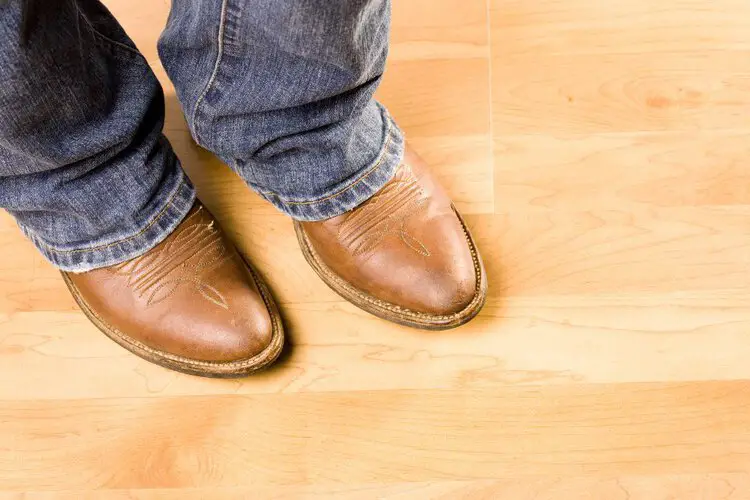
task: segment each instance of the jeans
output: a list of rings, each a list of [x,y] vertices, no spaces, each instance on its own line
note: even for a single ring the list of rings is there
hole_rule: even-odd
[[[226,162],[248,185],[280,210],[298,220],[321,220],[345,213],[371,196],[392,177],[403,155],[404,138],[384,107],[372,98],[381,80],[388,49],[390,0],[175,0],[158,45],[160,58],[175,88],[194,140]],[[22,230],[50,262],[63,270],[80,272],[129,260],[157,245],[179,224],[194,203],[196,193],[163,133],[164,93],[142,55],[106,8],[95,0],[0,0],[0,206],[11,212]]]

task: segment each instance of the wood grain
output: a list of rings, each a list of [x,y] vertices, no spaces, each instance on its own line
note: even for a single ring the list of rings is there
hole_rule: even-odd
[[[462,499],[471,500],[495,500],[499,498],[532,498],[536,500],[550,500],[564,498],[573,498],[587,500],[622,500],[655,498],[689,500],[721,499],[726,500],[747,500],[750,487],[750,478],[744,472],[723,474],[688,474],[653,476],[626,476],[613,479],[599,479],[587,477],[544,479],[533,478],[494,480],[437,481],[387,484],[367,483],[354,486],[288,486],[264,487],[152,489],[110,491],[105,492],[71,491],[50,494],[41,492],[0,495],[0,500],[205,500],[213,499],[242,500],[249,498],[264,498],[276,500],[373,500],[403,500],[417,498],[444,500]]]
[[[57,402],[11,402],[0,409],[0,419],[6,423],[0,431],[0,442],[13,444],[10,451],[0,450],[0,470],[4,471],[5,490],[108,488],[112,489],[253,486],[336,484],[344,477],[348,483],[384,483],[433,480],[484,479],[547,475],[567,477],[620,474],[639,475],[719,473],[740,465],[750,465],[750,437],[746,415],[750,393],[750,382],[739,381],[674,384],[565,385],[481,391],[390,391],[249,396],[230,395],[182,398],[73,400]],[[23,412],[25,419],[8,418]],[[120,467],[126,456],[128,467]]]
[[[453,332],[426,333],[384,323],[347,304],[320,282],[299,253],[290,221],[253,193],[225,165],[192,142],[173,89],[158,60],[155,43],[169,10],[168,2],[106,0],[163,82],[166,96],[166,132],[203,199],[271,284],[289,328],[290,349],[275,368],[251,378],[231,381],[206,380],[166,371],[128,354],[101,335],[77,309],[57,273],[20,234],[10,216],[0,214],[0,434],[0,500],[309,499],[749,500],[750,496],[750,175],[750,4],[742,0],[648,2],[644,0],[400,0],[395,2],[391,54],[379,98],[390,108],[416,149],[430,162],[464,214],[482,250],[490,280],[489,304],[475,321]]]

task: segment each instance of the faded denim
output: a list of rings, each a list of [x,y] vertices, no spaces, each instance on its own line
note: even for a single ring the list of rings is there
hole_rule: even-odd
[[[175,0],[158,46],[160,58],[176,89],[194,140],[223,159],[258,193],[288,215],[301,220],[319,220],[338,215],[362,203],[391,178],[403,155],[404,138],[386,111],[372,96],[382,77],[388,46],[390,7],[389,0]],[[0,207],[7,209],[45,257],[62,270],[83,271],[129,260],[158,244],[179,224],[195,200],[194,190],[162,132],[164,113],[163,91],[144,58],[107,10],[95,0],[35,0],[31,17],[20,0],[0,0]]]

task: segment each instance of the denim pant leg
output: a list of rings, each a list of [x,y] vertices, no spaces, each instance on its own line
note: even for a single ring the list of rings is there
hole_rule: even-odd
[[[118,263],[144,253],[167,236],[190,209],[195,194],[162,132],[164,108],[162,91],[147,63],[107,10],[95,0],[51,0],[37,1],[7,0],[0,3],[0,207],[7,209],[46,258],[63,270],[82,271]]]
[[[286,214],[301,220],[320,220],[344,213],[367,199],[391,178],[403,155],[404,139],[386,110],[372,98],[382,76],[388,50],[390,0],[173,0],[168,24],[159,41],[159,55],[174,85],[195,140],[231,166],[249,185]]]

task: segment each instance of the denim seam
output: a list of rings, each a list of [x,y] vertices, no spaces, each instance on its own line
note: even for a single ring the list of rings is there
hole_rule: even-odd
[[[222,0],[218,33],[217,40],[217,55],[213,70],[205,87],[201,93],[197,101],[193,110],[191,120],[193,124],[194,137],[196,142],[201,146],[206,147],[200,139],[198,131],[198,123],[197,119],[199,109],[208,93],[212,87],[217,77],[221,61],[223,56],[225,27],[226,23],[227,8],[228,0]]]
[[[242,7],[235,7],[228,1],[227,6],[227,10],[224,23],[224,38],[223,42],[225,47],[230,47],[233,45],[237,45],[237,29],[240,24],[241,17],[244,10]]]
[[[101,33],[81,11],[77,4],[74,2],[75,8],[79,16],[89,27],[96,36],[103,40],[129,52],[140,57],[144,57],[137,49],[115,40]]]
[[[171,193],[167,202],[159,213],[144,227],[138,232],[127,237],[110,243],[105,245],[69,250],[63,250],[57,249],[42,240],[36,233],[23,225],[24,230],[35,236],[35,240],[42,246],[48,250],[57,254],[66,255],[85,252],[90,252],[103,250],[132,240],[142,235],[155,224],[156,224],[172,205],[175,197],[185,185],[185,179],[183,178]]]
[[[288,201],[274,193],[261,193],[266,196],[273,197],[285,204],[294,206],[307,205],[311,205],[332,200],[344,194],[352,189],[361,182],[374,173],[382,166],[392,139],[392,125],[390,119],[388,121],[388,128],[386,132],[386,140],[381,149],[380,155],[375,162],[369,169],[347,186],[332,194],[325,197],[313,200],[303,201]]]

